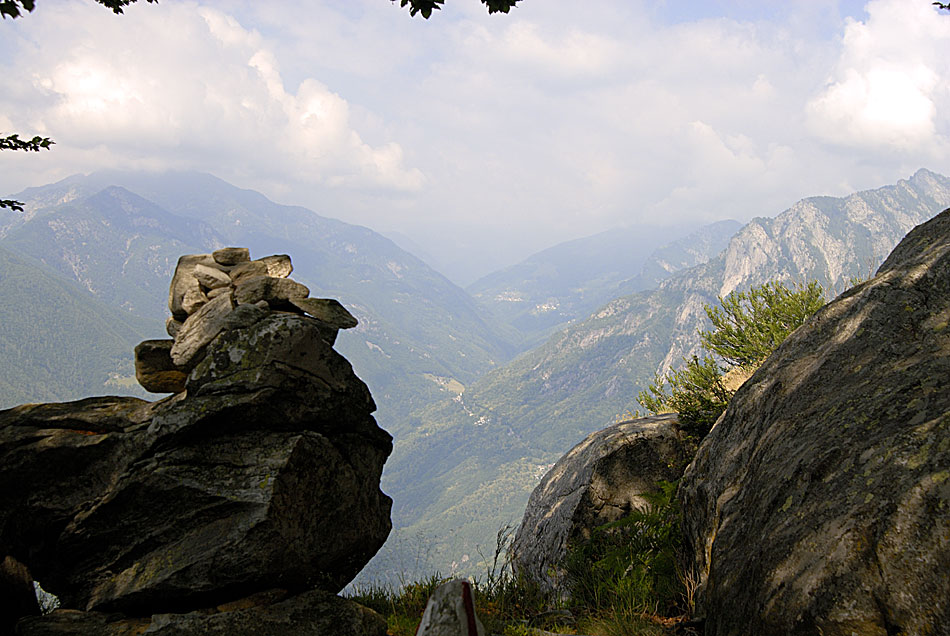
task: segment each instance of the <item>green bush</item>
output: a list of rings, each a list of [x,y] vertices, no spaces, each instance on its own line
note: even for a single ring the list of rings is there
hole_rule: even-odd
[[[772,282],[752,288],[747,292],[733,292],[724,298],[719,297],[720,307],[704,306],[705,311],[713,326],[712,331],[699,331],[705,348],[715,354],[732,367],[758,366],[796,329],[824,305],[824,290],[816,280],[804,285],[796,282],[791,288],[782,283]]]
[[[679,508],[675,495],[676,483],[660,482],[661,492],[643,495],[649,503],[645,508],[632,511],[628,516],[595,529],[588,540],[569,549],[564,565],[571,584],[571,602],[588,612],[630,618],[646,613],[673,616],[682,612],[684,598],[684,586],[676,564],[681,542]]]
[[[723,376],[732,369],[752,370],[762,363],[787,337],[824,304],[824,293],[820,284],[813,281],[806,284],[795,284],[790,287],[781,282],[770,282],[743,292],[733,292],[724,298],[719,296],[719,307],[704,306],[705,311],[713,326],[711,331],[698,331],[706,353],[701,357],[694,355],[680,370],[672,370],[664,376],[657,374],[652,384],[638,395],[639,403],[652,413],[671,411],[679,413],[681,424],[702,436],[709,430],[726,407],[734,392],[726,387]]]

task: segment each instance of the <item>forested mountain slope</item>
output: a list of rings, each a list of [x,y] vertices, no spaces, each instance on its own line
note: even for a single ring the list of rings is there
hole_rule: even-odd
[[[401,434],[409,426],[409,411],[441,396],[443,387],[464,386],[514,354],[516,335],[483,315],[472,299],[461,289],[386,238],[369,229],[326,218],[304,208],[278,205],[256,192],[240,189],[210,175],[198,173],[100,173],[77,176],[40,188],[32,188],[16,196],[27,204],[21,219],[4,217],[5,235],[0,244],[44,260],[104,300],[155,319],[165,319],[167,288],[177,257],[183,253],[205,252],[225,244],[249,247],[255,257],[276,253],[290,253],[295,267],[293,277],[311,288],[311,295],[338,298],[361,321],[359,327],[340,334],[337,346],[372,390],[379,407],[379,420],[390,432]]]
[[[109,394],[146,395],[134,381],[133,348],[140,341],[161,328],[160,322],[135,316],[97,300],[81,287],[31,258],[13,253],[0,245],[0,392],[0,410],[24,402],[73,400],[93,395]]]

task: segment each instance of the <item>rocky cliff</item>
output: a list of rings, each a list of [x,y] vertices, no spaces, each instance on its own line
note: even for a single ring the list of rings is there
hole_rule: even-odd
[[[254,633],[273,618],[275,603],[284,604],[278,620],[297,615],[301,626],[319,619],[313,607],[345,603],[325,596],[341,590],[380,547],[390,531],[391,500],[378,489],[382,467],[392,448],[391,436],[377,426],[371,414],[376,408],[366,386],[332,347],[338,329],[356,323],[335,301],[307,298],[306,288],[288,279],[289,258],[251,261],[245,251],[223,251],[182,259],[171,289],[169,329],[177,340],[142,343],[137,364],[147,382],[159,378],[174,395],[157,402],[115,397],[92,398],[70,403],[23,405],[0,413],[0,549],[61,599],[64,609],[45,617],[21,620],[19,633],[120,633],[134,623],[157,633],[205,633],[216,624],[229,625],[228,633]],[[344,622],[361,623],[366,616],[354,609]],[[279,261],[287,266],[268,277],[267,265]],[[363,633],[339,626],[320,633]],[[188,613],[199,611],[211,618],[205,623]],[[189,292],[193,301],[190,312],[181,306]],[[298,633],[292,623],[284,633]],[[223,276],[201,271],[196,264]]]
[[[908,234],[870,280],[839,296],[798,330],[745,383],[703,443],[680,484],[685,536],[699,581],[698,612],[705,619],[707,636],[762,634],[890,635],[895,634],[946,634],[950,620],[950,395],[945,389],[950,366],[950,218],[949,209]]]

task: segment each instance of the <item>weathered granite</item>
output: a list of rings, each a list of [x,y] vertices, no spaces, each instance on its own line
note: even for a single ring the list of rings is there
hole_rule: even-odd
[[[292,306],[289,301],[294,298],[303,299],[309,295],[309,289],[304,285],[291,279],[266,276],[256,276],[242,278],[235,286],[234,297],[237,303],[254,303],[264,299],[273,307],[277,308],[285,306]]]
[[[265,264],[267,268],[267,275],[273,277],[282,278],[286,278],[293,272],[293,268],[291,260],[289,256],[285,255],[274,255],[265,257],[259,260]]]
[[[742,387],[702,445],[680,484],[686,544],[700,585],[696,606],[707,636],[784,634],[790,636],[810,634],[842,635],[947,634],[950,623],[950,391],[946,391],[950,363],[950,209],[910,232],[870,280],[842,294],[791,335]]]
[[[378,489],[382,466],[392,447],[391,439],[371,418],[375,405],[367,389],[343,357],[332,350],[325,324],[304,316],[274,313],[252,305],[241,305],[228,316],[230,326],[208,344],[205,357],[189,378],[189,391],[152,403],[132,398],[95,398],[72,403],[23,406],[0,412],[0,534],[5,551],[26,565],[47,590],[59,596],[65,608],[123,613],[128,616],[162,613],[184,613],[278,586],[295,593],[316,587],[336,593],[360,570],[388,536],[391,500]]]
[[[211,265],[215,262],[211,254],[199,254],[197,255],[185,255],[179,258],[170,286],[168,306],[169,310],[175,319],[183,321],[191,311],[186,310],[185,298],[188,294],[188,305],[192,306],[200,300],[201,291],[200,285],[194,275],[194,266],[199,263]]]
[[[594,528],[619,519],[647,503],[642,494],[658,491],[658,482],[678,480],[695,451],[695,441],[680,429],[676,413],[631,420],[609,426],[593,433],[563,456],[542,479],[529,498],[524,517],[512,545],[513,565],[517,572],[546,591],[568,596],[571,583],[562,562],[570,547],[588,538]]]
[[[271,275],[265,262],[259,260],[255,260],[238,264],[232,268],[229,274],[232,282],[236,283],[244,278],[255,276]]]
[[[210,301],[188,317],[184,322],[176,337],[170,352],[171,360],[175,365],[183,367],[191,365],[198,358],[203,349],[224,327],[226,318],[234,308],[234,300],[230,294],[223,294]]]
[[[231,277],[226,273],[217,268],[208,266],[201,263],[197,263],[194,268],[193,273],[199,284],[211,290],[223,287],[228,287],[231,283]]]

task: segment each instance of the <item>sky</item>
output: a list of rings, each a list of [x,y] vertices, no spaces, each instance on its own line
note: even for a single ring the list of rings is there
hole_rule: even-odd
[[[395,236],[460,285],[554,244],[618,227],[661,226],[688,228],[725,218],[772,217],[806,196],[843,194],[897,182],[923,167],[950,175],[950,12],[936,10],[929,0],[523,0],[509,15],[489,15],[477,0],[450,0],[427,21],[387,0],[223,0],[138,2],[119,17],[90,0],[40,0],[30,15],[0,23],[0,134],[47,135],[57,143],[50,152],[0,154],[0,196],[99,169],[201,170],[274,199]]]

